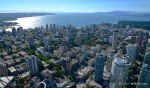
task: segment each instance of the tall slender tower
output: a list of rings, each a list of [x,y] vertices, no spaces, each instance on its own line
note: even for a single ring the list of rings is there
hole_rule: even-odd
[[[98,53],[96,55],[95,67],[94,78],[94,80],[97,82],[101,82],[102,80],[103,75],[104,63],[104,56],[102,54]]]
[[[39,71],[38,69],[37,58],[36,56],[32,55],[28,57],[27,56],[26,60],[29,66],[30,74],[33,76],[37,76]]]
[[[18,40],[21,41],[23,40],[23,28],[22,27],[18,27],[17,30],[18,36]]]
[[[115,58],[113,61],[111,70],[111,74],[109,87],[112,88],[122,88],[124,82],[126,82],[127,77],[128,69],[130,65],[127,60],[126,60],[119,58]]]
[[[41,46],[42,45],[43,47],[44,43],[44,35],[41,34],[39,38],[39,42]]]
[[[46,29],[48,29],[48,24],[46,24]]]
[[[33,37],[30,37],[29,40],[29,44],[30,48],[36,47],[35,46],[35,41]]]
[[[142,32],[140,32],[139,36],[137,38],[137,42],[139,47],[141,48],[142,47],[143,37]]]
[[[71,69],[71,64],[72,60],[69,58],[64,58],[64,69],[68,71],[72,70]]]
[[[46,25],[46,28],[45,28],[47,32],[49,29],[49,27],[47,23]]]
[[[15,38],[17,34],[16,28],[14,26],[12,29],[12,34]]]
[[[109,72],[111,72],[112,63],[114,59],[113,55],[108,55],[106,63],[106,70]]]
[[[120,31],[117,30],[115,31],[113,31],[113,39],[112,44],[112,48],[114,51],[117,47],[118,41],[118,32]]]
[[[127,47],[127,56],[129,57],[128,60],[129,63],[133,64],[134,60],[136,57],[136,53],[137,45],[135,44],[129,44]]]

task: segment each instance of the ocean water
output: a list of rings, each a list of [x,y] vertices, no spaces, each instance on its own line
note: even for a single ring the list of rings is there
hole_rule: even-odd
[[[103,22],[112,23],[116,23],[121,20],[138,21],[150,21],[150,18],[146,17],[142,17],[126,16],[122,16],[107,14],[90,13],[59,13],[61,14],[49,15],[44,16],[30,17],[19,18],[16,20],[12,22],[16,22],[20,23],[17,25],[21,26],[26,29],[29,28],[41,27],[41,26],[45,27],[47,23],[48,25],[50,24],[54,24],[62,26],[65,25],[70,24],[76,27],[79,27],[91,24],[99,24]]]

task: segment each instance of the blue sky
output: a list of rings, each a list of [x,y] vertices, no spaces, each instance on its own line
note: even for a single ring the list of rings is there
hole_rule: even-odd
[[[0,0],[0,11],[19,11],[32,12],[36,11],[49,12],[100,12],[117,11],[133,11],[146,12],[150,12],[150,0]]]

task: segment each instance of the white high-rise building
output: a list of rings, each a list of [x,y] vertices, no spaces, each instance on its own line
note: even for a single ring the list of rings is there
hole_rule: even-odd
[[[119,58],[115,58],[113,61],[111,70],[111,74],[109,88],[122,88],[124,82],[125,83],[126,82],[128,70],[130,65],[127,60],[126,60]]]
[[[129,63],[133,64],[135,57],[136,59],[136,55],[137,45],[135,44],[129,44],[127,47],[127,56],[129,57],[128,60]]]
[[[130,26],[128,25],[126,25],[126,30],[129,30],[130,28]]]
[[[4,62],[0,62],[0,77],[7,76],[8,73],[6,64]]]
[[[26,60],[29,66],[30,74],[33,76],[37,76],[39,71],[38,68],[37,57],[33,55],[32,55],[28,57],[27,56]]]
[[[112,44],[112,48],[114,51],[117,47],[118,41],[118,32],[120,31],[114,31]]]

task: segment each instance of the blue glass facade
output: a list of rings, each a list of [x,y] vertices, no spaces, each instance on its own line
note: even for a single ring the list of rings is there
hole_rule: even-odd
[[[94,79],[94,80],[98,82],[102,81],[103,74],[104,64],[104,56],[100,54],[97,54],[96,57],[95,66]]]

